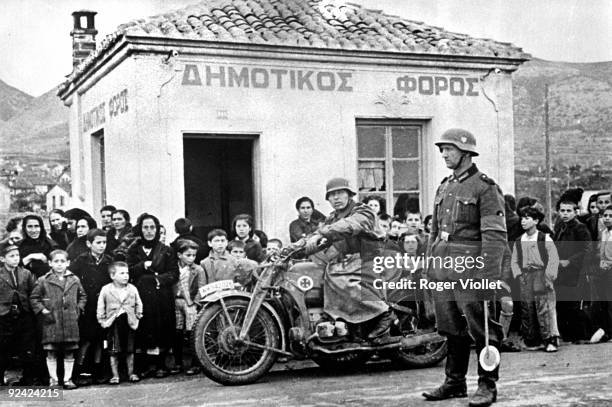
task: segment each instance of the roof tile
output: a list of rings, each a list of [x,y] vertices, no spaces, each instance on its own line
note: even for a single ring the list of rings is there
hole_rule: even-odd
[[[203,41],[223,41],[239,43],[266,44],[315,48],[374,50],[401,53],[423,53],[435,55],[461,55],[495,57],[523,60],[531,57],[514,45],[487,39],[475,39],[464,34],[448,32],[441,28],[385,14],[380,10],[369,10],[353,3],[345,3],[339,0],[203,0],[185,8],[145,19],[135,20],[119,26],[115,32],[105,37],[96,50],[77,67],[60,88],[60,93],[74,80],[125,35],[178,38],[196,38]]]

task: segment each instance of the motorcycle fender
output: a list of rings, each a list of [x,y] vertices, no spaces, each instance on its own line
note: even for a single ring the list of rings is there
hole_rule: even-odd
[[[247,292],[235,290],[224,290],[222,291],[218,291],[200,300],[200,302],[204,308],[208,307],[217,302],[221,299],[240,298],[250,301],[252,296]],[[276,310],[271,305],[265,302],[262,305],[272,316],[279,330],[281,338],[281,350],[286,350],[286,332],[280,316]]]

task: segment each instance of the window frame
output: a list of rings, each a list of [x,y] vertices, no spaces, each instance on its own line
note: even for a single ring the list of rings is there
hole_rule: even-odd
[[[359,171],[361,162],[370,162],[375,161],[384,163],[385,184],[385,191],[365,192],[360,192],[358,184],[356,189],[357,197],[360,202],[367,196],[382,196],[385,200],[386,207],[385,210],[387,214],[393,215],[395,203],[394,196],[401,194],[418,194],[419,200],[419,209],[423,213],[425,195],[427,192],[424,187],[425,153],[424,148],[424,142],[426,125],[423,121],[395,119],[356,119],[355,126],[356,167],[357,181],[359,181]],[[359,147],[358,127],[366,127],[371,126],[385,127],[384,137],[385,139],[385,157],[360,158]],[[417,144],[417,154],[415,157],[403,158],[393,158],[393,146],[392,131],[393,127],[412,127],[418,129]],[[418,188],[413,190],[394,190],[394,183],[393,176],[394,174],[393,163],[397,161],[404,162],[417,162],[418,174],[417,173]]]

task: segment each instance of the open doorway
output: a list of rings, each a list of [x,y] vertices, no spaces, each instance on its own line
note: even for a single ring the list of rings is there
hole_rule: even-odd
[[[221,228],[229,232],[232,218],[239,213],[246,213],[253,214],[253,146],[256,135],[245,135],[235,136],[207,134],[185,134],[183,141],[185,196],[185,216],[192,221],[196,235],[205,240],[209,231],[215,228]]]

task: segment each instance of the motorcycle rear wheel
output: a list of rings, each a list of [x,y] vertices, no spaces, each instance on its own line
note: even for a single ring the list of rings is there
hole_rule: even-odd
[[[193,327],[193,332],[191,337],[193,350],[202,365],[204,374],[211,379],[224,385],[241,385],[253,383],[262,377],[273,365],[277,357],[275,352],[235,342],[236,335],[230,326],[220,303],[215,303],[203,309],[199,314]],[[262,307],[257,314],[246,339],[264,346],[275,348],[279,348],[280,338],[279,330],[269,312]],[[245,299],[236,298],[225,300],[227,310],[238,334],[243,323],[249,302]]]

